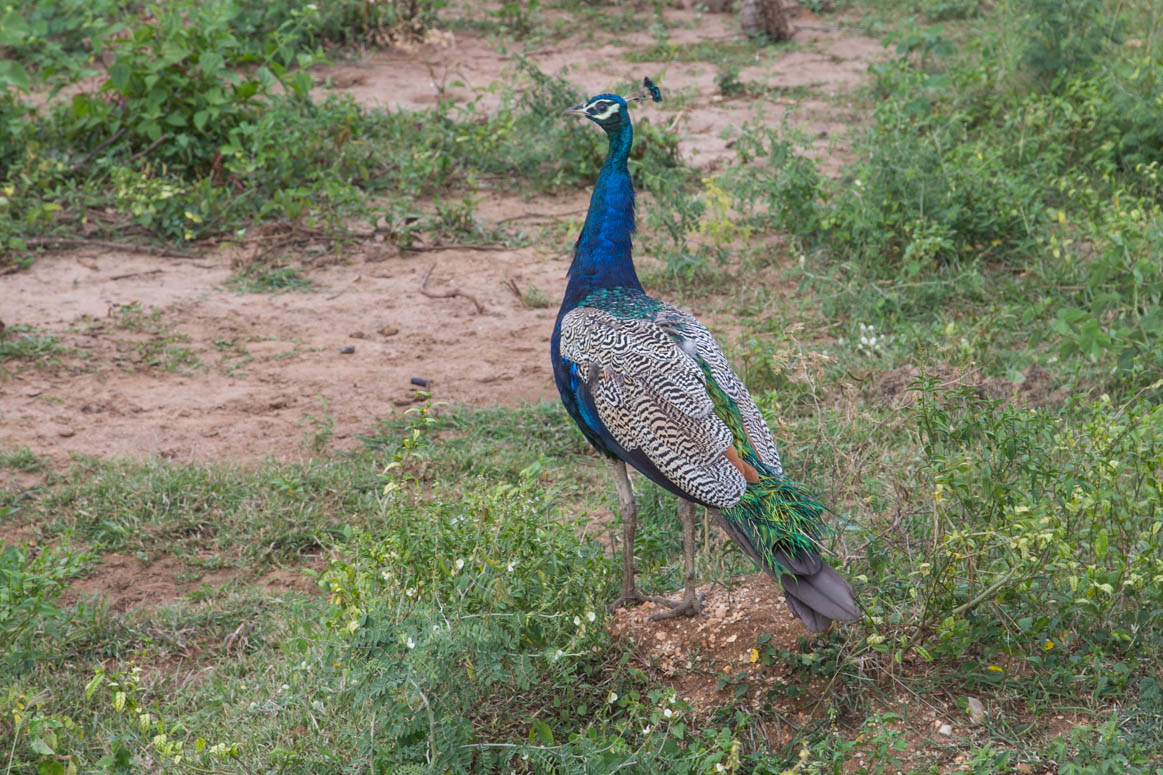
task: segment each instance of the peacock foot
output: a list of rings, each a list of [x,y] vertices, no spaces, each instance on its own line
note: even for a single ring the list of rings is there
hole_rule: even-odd
[[[662,597],[650,596],[648,600],[665,606],[669,609],[654,614],[650,617],[650,621],[655,621],[683,616],[692,617],[702,613],[704,596],[691,594],[679,600]]]

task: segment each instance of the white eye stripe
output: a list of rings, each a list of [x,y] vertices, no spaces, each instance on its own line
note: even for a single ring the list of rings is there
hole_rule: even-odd
[[[589,107],[587,111],[591,118],[601,121],[609,118],[620,110],[618,103],[611,101],[603,101],[594,104]]]

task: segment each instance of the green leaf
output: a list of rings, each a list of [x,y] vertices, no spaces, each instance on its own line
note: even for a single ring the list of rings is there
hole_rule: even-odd
[[[95,673],[93,678],[88,683],[85,688],[85,694],[86,700],[90,700],[95,692],[100,688],[104,681],[104,673]]]
[[[204,129],[209,117],[209,111],[205,109],[196,112],[193,116],[193,122],[195,127],[200,131],[204,130]]]
[[[530,730],[530,742],[535,744],[538,739],[542,745],[554,745],[554,740],[552,730],[545,722],[538,719],[532,719]]]
[[[7,46],[16,46],[23,43],[29,32],[28,23],[21,14],[16,11],[10,11],[0,19],[0,45]]]
[[[66,775],[66,768],[60,761],[53,759],[47,759],[42,761],[38,764],[37,771],[38,775]]]
[[[199,55],[198,63],[204,76],[212,76],[218,73],[225,66],[225,59],[218,53],[214,51],[204,51]]]
[[[1107,530],[1104,528],[1099,530],[1095,540],[1095,553],[1098,559],[1103,559],[1107,553],[1109,546],[1109,538]]]
[[[109,69],[109,77],[114,89],[123,95],[127,95],[127,90],[132,71],[128,63],[119,59]]]
[[[9,60],[0,60],[0,90],[5,90],[10,87],[14,87],[21,90],[28,90],[30,83],[27,72],[16,62]]]
[[[30,746],[34,752],[44,756],[51,756],[55,754],[55,750],[39,737],[33,737],[30,742]]]
[[[309,94],[313,84],[313,78],[306,70],[299,70],[291,81],[291,86],[296,95],[301,97],[305,97]]]

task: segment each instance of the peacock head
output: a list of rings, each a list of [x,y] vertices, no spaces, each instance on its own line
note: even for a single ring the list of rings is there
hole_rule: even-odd
[[[629,121],[627,101],[618,95],[612,94],[599,94],[586,102],[574,106],[566,110],[564,114],[582,116],[597,124],[608,133],[612,134],[618,131],[624,123]]]
[[[629,123],[628,102],[649,98],[656,102],[661,102],[661,93],[657,86],[648,78],[643,78],[643,93],[628,100],[616,94],[600,94],[583,103],[574,106],[563,112],[567,115],[583,116],[597,124],[609,134],[617,133],[625,123]]]

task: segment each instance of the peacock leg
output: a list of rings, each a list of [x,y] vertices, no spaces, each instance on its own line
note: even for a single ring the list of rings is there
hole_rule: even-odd
[[[611,612],[621,606],[645,602],[646,598],[636,586],[634,578],[634,540],[636,529],[636,508],[633,491],[629,479],[626,465],[623,461],[615,459],[610,461],[611,471],[619,498],[620,511],[623,521],[623,576],[622,591],[619,598],[606,607]]]
[[[651,620],[656,620],[681,616],[694,616],[702,612],[702,600],[695,593],[695,503],[680,498],[678,510],[683,529],[685,573],[685,583],[683,599],[676,601],[665,598],[649,597],[650,600],[669,606],[669,610],[663,611],[651,616]]]

